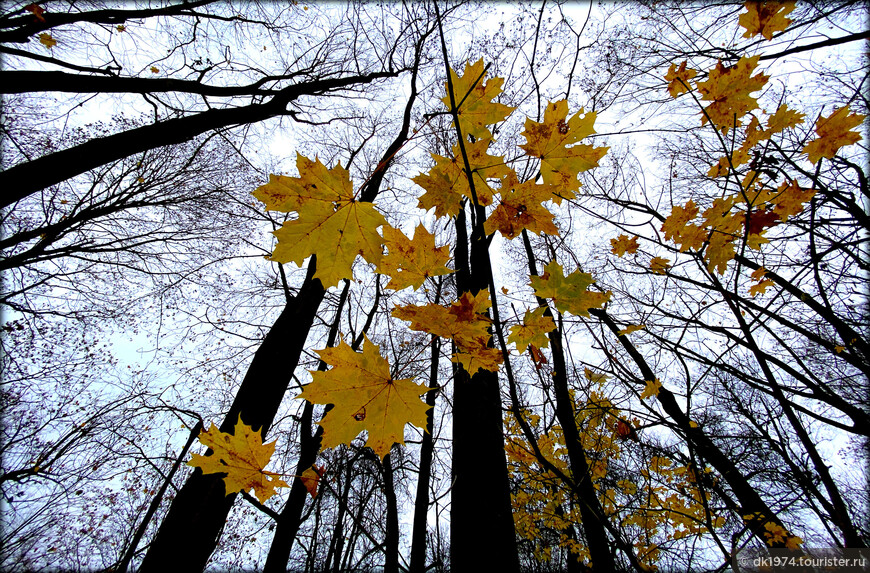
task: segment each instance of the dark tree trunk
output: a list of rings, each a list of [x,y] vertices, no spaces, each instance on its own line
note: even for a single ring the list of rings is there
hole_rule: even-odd
[[[385,557],[384,573],[399,573],[399,529],[397,500],[395,490],[392,454],[388,454],[383,460],[384,491],[387,509],[386,516],[386,531],[384,543]]]
[[[317,264],[312,256],[304,283],[298,294],[289,301],[257,351],[229,411],[220,427],[221,432],[232,432],[240,415],[244,423],[259,429],[264,437],[268,431],[289,384],[314,318],[325,293],[320,281],[312,278]],[[235,499],[235,494],[226,496],[222,474],[204,475],[198,467],[180,490],[142,562],[140,572],[202,571],[215,547],[224,524]]]
[[[510,488],[504,444],[502,410],[498,373],[480,369],[471,377],[460,365],[454,369],[453,422],[453,449],[451,513],[451,572],[456,573],[487,571],[511,572],[520,570],[510,496]],[[489,287],[490,262],[487,242],[482,232],[484,216],[482,208],[477,208],[475,220],[479,228],[472,231],[470,257],[465,254],[466,235],[464,210],[457,217],[457,253],[456,257],[458,291],[476,293]]]
[[[422,440],[419,471],[415,503],[410,560],[409,573],[425,573],[425,568],[427,537],[427,519],[429,504],[429,489],[431,474],[432,461],[434,450],[433,425],[434,407],[437,394],[437,390],[432,390],[426,394],[426,403],[431,407],[427,414],[427,425]],[[440,339],[433,335],[431,345],[429,388],[434,388],[438,387],[438,364],[440,353]]]
[[[606,532],[604,514],[595,490],[575,419],[574,408],[569,392],[567,378],[567,367],[562,342],[561,327],[548,334],[553,360],[553,387],[556,400],[556,416],[563,431],[572,475],[579,498],[574,501],[579,504],[581,516],[581,525],[590,554],[592,565],[595,571],[608,572],[615,570],[615,563]],[[533,252],[527,232],[523,229],[522,236],[529,266],[530,276],[538,276]],[[553,318],[553,314],[545,300],[539,298],[537,303],[545,309],[545,315]],[[572,555],[568,555],[569,565],[578,562]]]

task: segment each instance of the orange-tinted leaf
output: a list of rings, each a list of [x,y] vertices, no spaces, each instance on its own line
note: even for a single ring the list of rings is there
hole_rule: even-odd
[[[325,469],[321,466],[313,466],[305,470],[300,477],[300,478],[313,500],[317,496],[319,484],[321,479],[325,473]]]
[[[630,439],[634,441],[639,441],[639,438],[633,426],[632,426],[627,422],[623,420],[618,420],[615,427],[617,435],[622,439]]]
[[[38,4],[32,3],[24,7],[24,9],[30,12],[34,15],[35,20],[44,23],[45,19],[43,15],[45,12],[44,8]]]

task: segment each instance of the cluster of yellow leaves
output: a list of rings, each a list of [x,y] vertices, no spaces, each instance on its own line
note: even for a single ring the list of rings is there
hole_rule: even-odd
[[[419,397],[430,389],[425,386],[414,383],[412,379],[393,380],[387,360],[380,355],[379,347],[365,337],[362,353],[355,352],[344,340],[338,346],[317,351],[323,361],[333,367],[327,371],[311,371],[313,381],[305,387],[299,397],[316,404],[332,404],[333,408],[319,422],[323,429],[322,445],[326,448],[349,443],[364,431],[368,432],[367,444],[382,458],[388,454],[394,443],[404,444],[404,429],[407,422],[421,428],[426,428],[426,413],[429,408]]]
[[[565,276],[561,265],[553,260],[545,266],[544,275],[531,277],[531,285],[534,289],[537,297],[553,299],[556,307],[560,312],[569,312],[577,316],[589,316],[589,309],[600,308],[611,298],[613,292],[595,292],[587,289],[595,282],[590,274],[577,271]]]
[[[456,301],[447,307],[437,304],[396,306],[391,313],[394,317],[411,322],[410,328],[452,340],[456,345],[458,351],[453,354],[452,361],[461,364],[469,374],[474,374],[480,369],[496,371],[503,358],[500,350],[488,346],[491,339],[489,328],[491,321],[486,314],[491,305],[488,290],[481,290],[476,295],[466,292]]]
[[[493,101],[501,92],[502,79],[496,78],[486,80],[483,61],[467,64],[462,76],[450,70],[460,127],[464,136],[471,136],[471,141],[463,141],[471,173],[467,175],[459,143],[454,146],[451,157],[432,156],[436,164],[427,172],[418,175],[412,180],[426,191],[417,201],[421,209],[434,209],[436,217],[453,216],[459,212],[463,200],[469,199],[485,207],[499,201],[485,223],[485,232],[489,234],[499,231],[505,238],[514,239],[524,230],[537,234],[558,234],[553,215],[543,204],[549,200],[559,205],[563,198],[572,198],[579,187],[578,174],[596,166],[607,151],[605,147],[598,148],[578,142],[594,133],[595,113],[577,113],[569,119],[567,101],[548,102],[543,123],[527,119],[522,134],[527,142],[521,146],[528,156],[540,159],[543,184],[532,181],[521,182],[513,169],[506,164],[503,157],[488,154],[488,149],[492,142],[491,132],[486,126],[504,120],[515,109]],[[474,183],[474,197],[468,182],[469,175]],[[450,96],[441,99],[450,109]]]
[[[767,288],[775,284],[772,280],[764,278],[766,274],[766,270],[762,267],[760,267],[751,274],[751,277],[756,283],[749,288],[749,294],[754,297],[758,294],[764,294]]]
[[[261,433],[244,424],[239,416],[233,434],[221,432],[213,423],[208,431],[201,431],[199,441],[213,450],[211,455],[193,454],[187,465],[200,468],[204,474],[217,473],[224,473],[225,490],[228,495],[253,488],[256,496],[263,503],[277,493],[275,487],[290,487],[287,483],[276,477],[280,475],[263,470],[270,460],[275,448],[275,441],[263,445]]]
[[[634,429],[640,421],[630,420],[605,396],[593,390],[585,402],[577,404],[576,420],[594,486],[605,515],[631,539],[641,563],[652,570],[661,554],[657,547],[672,540],[701,535],[707,532],[705,504],[710,495],[700,490],[694,467],[680,465],[664,455],[654,455],[648,458],[624,455],[626,449],[639,440]],[[533,544],[536,555],[545,562],[551,558],[547,540],[557,536],[560,546],[569,550],[582,562],[588,565],[590,557],[587,546],[571,536],[571,525],[581,522],[578,503],[573,503],[570,489],[551,472],[541,467],[513,415],[505,419],[506,447],[509,469],[519,485],[512,498],[516,533]],[[543,431],[540,416],[523,413],[530,425],[539,434],[536,443],[543,456],[559,470],[570,476],[564,435],[559,425]],[[725,519],[720,516],[710,516],[714,528],[724,527]]]
[[[757,177],[755,171],[750,171],[744,179],[744,192],[716,199],[710,207],[701,213],[703,220],[698,224],[690,223],[698,217],[699,207],[691,199],[683,206],[676,206],[662,225],[666,240],[670,240],[680,245],[681,253],[692,249],[703,254],[709,270],[724,274],[728,264],[736,255],[735,245],[745,239],[747,246],[756,250],[769,240],[763,236],[766,229],[774,226],[801,212],[815,194],[815,190],[801,188],[796,181],[781,184],[776,191],[756,186]]]
[[[782,526],[775,522],[767,518],[759,512],[742,516],[745,523],[752,524],[752,523],[763,524],[764,529],[763,535],[768,545],[773,546],[779,544],[784,544],[786,548],[794,550],[799,549],[803,543],[803,538],[792,534]]]

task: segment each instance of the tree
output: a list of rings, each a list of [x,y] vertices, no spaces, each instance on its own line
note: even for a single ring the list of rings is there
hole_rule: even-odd
[[[856,129],[866,115],[858,88],[831,94],[831,107],[771,82],[778,70],[764,62],[848,45],[859,33],[807,44],[807,34],[835,16],[850,26],[858,21],[848,6],[736,5],[705,9],[633,7],[641,24],[620,25],[617,11],[575,13],[560,5],[519,8],[488,44],[457,55],[447,39],[468,13],[466,6],[350,7],[345,12],[294,6],[284,15],[192,3],[155,9],[96,10],[68,15],[36,3],[6,17],[7,41],[36,36],[51,53],[64,43],[61,26],[112,25],[87,37],[108,47],[105,62],[34,58],[78,73],[16,69],[14,90],[69,89],[139,93],[155,112],[153,122],[79,144],[38,146],[25,129],[9,129],[19,152],[1,177],[26,183],[11,198],[8,266],[21,271],[5,299],[31,322],[84,318],[99,333],[119,311],[110,290],[95,313],[50,302],[68,267],[79,273],[130,268],[147,278],[150,258],[176,257],[156,293],[179,309],[172,334],[155,339],[178,341],[181,359],[159,352],[138,375],[156,378],[162,363],[206,379],[221,376],[214,400],[192,399],[196,384],[152,385],[147,393],[85,399],[88,420],[101,420],[99,437],[119,432],[115,415],[153,415],[162,433],[172,415],[186,426],[162,452],[145,441],[139,454],[110,447],[118,471],[137,458],[151,468],[146,502],[110,530],[124,542],[103,559],[103,567],[203,569],[207,564],[336,570],[381,565],[387,570],[439,568],[447,558],[439,520],[450,498],[450,570],[626,570],[723,568],[745,547],[771,547],[797,553],[810,542],[864,548],[867,536],[856,480],[831,465],[826,440],[867,436],[866,403],[854,403],[867,372],[865,301],[857,288],[866,263],[866,181]],[[296,167],[247,184],[259,204],[220,184],[221,169],[203,186],[201,153],[216,149],[247,164],[262,141],[254,123],[281,114],[310,131],[284,155]],[[197,51],[204,30],[265,31],[293,46],[275,70],[261,70],[259,38],[242,49],[247,69],[224,49],[222,63]],[[130,18],[156,18],[174,43],[166,60],[115,55],[111,38],[132,32]],[[3,447],[21,458],[0,481],[29,485],[37,500],[43,472],[14,432]],[[640,123],[659,138],[650,159],[626,145],[609,112]],[[75,430],[54,436],[35,454],[57,466],[65,453],[91,444],[89,434]],[[27,359],[9,386],[18,419],[36,419],[23,398],[40,386],[25,382],[36,359]],[[38,564],[37,520],[31,512],[10,538],[17,552]],[[310,98],[356,85],[366,105]],[[195,224],[205,208],[224,231],[214,238]],[[123,77],[114,62],[153,75],[175,69],[173,78]],[[325,24],[322,42],[309,51],[301,34]],[[198,448],[189,475],[183,465],[196,435],[214,450]],[[252,237],[255,227],[274,229],[273,249]],[[65,158],[92,149],[94,161],[74,167]],[[414,479],[412,536],[402,535]],[[177,213],[178,227],[162,235],[167,213]],[[6,326],[10,341],[24,332],[17,322]],[[828,78],[828,71],[804,70],[802,78]],[[85,489],[73,469],[61,479]],[[596,64],[577,71],[581,54]],[[189,359],[198,340],[205,356]],[[47,393],[58,384],[40,375]]]

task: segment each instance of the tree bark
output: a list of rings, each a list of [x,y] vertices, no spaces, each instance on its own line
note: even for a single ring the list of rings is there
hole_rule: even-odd
[[[384,543],[385,563],[383,573],[399,573],[399,534],[398,511],[394,482],[394,474],[392,458],[392,454],[388,454],[383,460],[384,491],[387,509],[386,516],[386,531]]]
[[[420,462],[413,521],[409,573],[425,573],[425,567],[427,543],[427,519],[429,504],[429,490],[431,475],[432,460],[434,451],[434,439],[432,434],[434,422],[434,406],[437,395],[438,379],[438,364],[440,353],[440,339],[433,335],[431,343],[430,374],[429,387],[434,389],[426,393],[426,403],[431,407],[427,413],[427,420],[426,431],[423,435],[421,447]],[[440,300],[436,294],[436,303]]]

